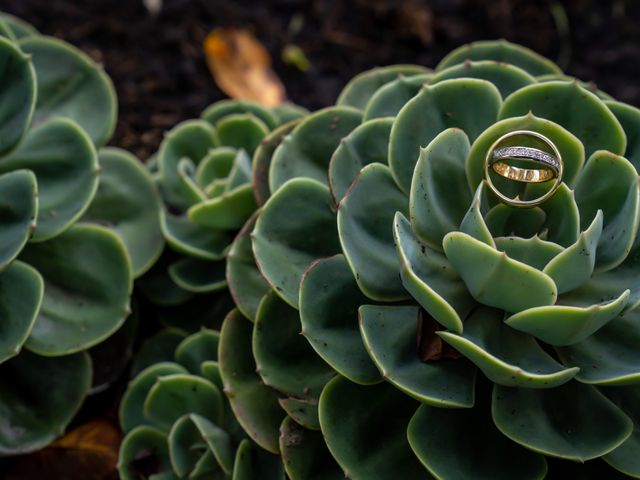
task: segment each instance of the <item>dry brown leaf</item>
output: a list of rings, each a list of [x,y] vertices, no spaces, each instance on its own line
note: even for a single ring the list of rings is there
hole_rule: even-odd
[[[4,478],[8,480],[46,480],[50,479],[81,480],[116,480],[118,477],[116,469],[119,445],[121,440],[120,431],[111,423],[102,419],[97,419],[78,427],[56,441],[47,448],[19,458],[10,466]]]
[[[249,32],[243,29],[224,28],[215,30],[206,37],[204,43],[204,51],[208,66],[218,87],[230,97],[235,99],[255,101],[265,106],[274,106],[282,104],[287,99],[284,87],[279,79],[272,69],[270,55],[261,43]]]
[[[445,359],[457,359],[461,357],[460,353],[441,339],[435,332],[443,330],[442,326],[436,322],[437,321],[422,309],[420,309],[418,317],[417,328],[417,339],[418,355],[423,362],[435,361]]]

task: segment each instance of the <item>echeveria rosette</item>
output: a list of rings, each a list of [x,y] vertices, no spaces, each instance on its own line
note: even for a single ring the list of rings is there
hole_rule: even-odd
[[[637,233],[639,212],[637,131],[640,127],[640,111],[565,79],[556,65],[524,48],[502,41],[473,44],[453,52],[434,71],[392,77],[373,88],[371,82],[351,82],[349,90],[363,88],[354,105],[347,102],[309,115],[287,134],[271,156],[268,177],[257,171],[255,186],[271,196],[232,248],[241,252],[248,273],[252,248],[259,270],[273,290],[260,300],[248,293],[243,313],[228,317],[222,328],[220,372],[239,422],[256,442],[271,452],[281,452],[290,479],[307,478],[312,467],[332,478],[378,479],[397,478],[535,478],[582,475],[581,461],[609,478],[624,474],[638,478],[636,384],[640,376],[637,316],[640,294]],[[517,209],[498,203],[483,182],[483,161],[488,148],[496,139],[513,130],[534,130],[554,141],[566,165],[562,185],[550,200],[533,209]],[[541,186],[520,188],[505,180],[498,187],[523,199],[539,196]],[[294,430],[296,441],[276,441]],[[228,365],[243,365],[230,373]]]
[[[0,204],[0,308],[2,315],[0,328],[0,455],[20,454],[41,448],[62,434],[89,391],[92,381],[92,365],[86,350],[107,338],[121,326],[128,315],[132,276],[129,255],[121,239],[109,229],[93,224],[77,223],[94,198],[100,181],[97,148],[108,140],[115,125],[115,92],[103,70],[77,49],[61,41],[40,35],[27,25],[12,17],[1,16],[0,63],[2,70],[0,85]]]
[[[170,330],[161,331],[147,341],[146,353],[136,360],[136,365],[143,368],[131,381],[122,399],[119,414],[121,427],[126,434],[121,446],[118,467],[122,480],[146,478],[215,478],[254,479],[259,472],[265,472],[260,478],[279,478],[283,476],[283,468],[277,456],[265,452],[250,441],[237,423],[224,394],[218,361],[219,334],[216,330],[204,329],[189,336]],[[175,345],[174,350],[166,348],[169,343]]]

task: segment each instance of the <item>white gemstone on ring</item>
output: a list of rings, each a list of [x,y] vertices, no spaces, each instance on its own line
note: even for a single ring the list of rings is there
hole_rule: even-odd
[[[518,158],[534,160],[545,164],[557,172],[560,168],[560,163],[555,157],[539,149],[529,147],[514,146],[510,147],[506,147],[493,151],[493,158],[497,160],[507,158]]]

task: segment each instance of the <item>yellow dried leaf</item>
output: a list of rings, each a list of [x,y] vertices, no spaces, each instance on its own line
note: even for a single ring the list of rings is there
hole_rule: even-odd
[[[284,103],[286,99],[285,89],[277,76],[271,68],[271,59],[266,49],[252,34],[245,30],[241,29],[224,28],[215,30],[206,37],[204,43],[204,51],[208,66],[218,87],[230,97],[235,99],[255,101],[265,106],[274,106]]]

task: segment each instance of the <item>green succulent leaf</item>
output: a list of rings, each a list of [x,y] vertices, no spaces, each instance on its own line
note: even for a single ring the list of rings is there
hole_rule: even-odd
[[[546,239],[567,248],[577,242],[581,233],[580,224],[580,213],[574,197],[574,192],[563,182],[558,189],[549,200],[540,205],[541,210],[546,214],[544,226],[546,229]]]
[[[512,64],[491,60],[483,60],[479,61],[466,61],[446,68],[435,73],[430,80],[431,85],[444,80],[456,78],[473,78],[487,80],[496,86],[501,94],[502,98],[508,97],[511,93],[531,84],[536,83],[536,79],[524,70]]]
[[[348,264],[341,254],[330,258],[317,260],[309,266],[302,279],[300,290],[300,318],[302,326],[302,333],[318,355],[339,373],[355,383],[366,384],[377,383],[380,379],[379,373],[371,360],[363,343],[358,324],[358,307],[368,301],[359,288]]]
[[[176,328],[165,328],[153,334],[143,341],[135,355],[131,368],[130,377],[132,378],[136,376],[146,368],[160,362],[173,362],[175,348],[188,336],[184,331]]]
[[[234,414],[240,424],[249,436],[259,445],[266,450],[277,454],[279,450],[278,438],[279,434],[279,426],[285,414],[278,404],[278,396],[273,390],[265,386],[256,372],[256,366],[251,349],[253,324],[241,315],[238,310],[234,310],[228,315],[223,324],[220,335],[219,356],[220,373],[224,384],[224,391],[230,403]],[[251,477],[238,476],[234,472],[234,478],[255,478]],[[238,467],[238,457],[236,457],[236,471]],[[243,447],[239,446],[238,455]]]
[[[42,448],[64,433],[66,427],[78,411],[91,386],[91,364],[89,356],[85,352],[56,358],[45,358],[26,351],[18,356],[0,365],[0,443],[0,454],[4,456],[23,454]]]
[[[528,238],[536,235],[544,229],[546,220],[546,212],[539,207],[527,208],[516,208],[503,203],[498,203],[486,213],[484,220],[487,227],[493,237],[514,237]],[[495,247],[495,239],[488,242],[483,238],[480,238],[483,242]]]
[[[513,65],[522,69],[534,76],[549,74],[562,74],[560,68],[552,62],[541,56],[532,50],[516,44],[511,43],[505,40],[480,41],[461,46],[448,54],[437,66],[436,72],[440,72],[444,69],[453,65],[461,64],[467,60],[475,61],[488,60]]]
[[[50,241],[28,245],[19,258],[37,269],[44,279],[44,296],[37,320],[25,345],[32,352],[47,356],[64,355],[80,351],[96,344],[108,337],[120,327],[130,312],[129,299],[132,287],[132,277],[130,264],[124,244],[115,234],[105,228],[92,225],[76,225]]]
[[[286,417],[280,427],[280,449],[285,470],[290,480],[341,480],[345,478],[344,474],[332,458],[325,444],[322,434],[305,428],[299,425],[289,417]]]
[[[624,442],[630,435],[633,429],[633,423],[626,415],[594,387],[576,382],[571,382],[552,389],[536,389],[512,388],[494,385],[492,401],[492,414],[495,424],[501,432],[515,442],[531,450],[547,455],[580,462],[599,457],[613,450]]]
[[[436,361],[421,361],[416,344],[416,330],[418,323],[419,309],[412,306],[379,306],[363,305],[360,309],[360,326],[364,343],[372,359],[385,379],[403,392],[423,403],[446,408],[468,408],[473,406],[476,370],[468,361],[443,359]]]
[[[212,229],[235,230],[240,229],[257,208],[256,202],[251,184],[247,183],[226,192],[221,195],[194,205],[188,211],[189,219],[196,224],[203,227]]]
[[[205,192],[196,182],[195,177],[197,169],[192,161],[187,158],[183,158],[178,162],[177,169],[178,176],[182,189],[182,193],[184,198],[188,205],[196,204],[202,201],[206,200],[207,196]]]
[[[21,139],[29,126],[34,111],[36,99],[36,80],[34,68],[29,56],[21,52],[19,48],[10,40],[0,37],[0,50],[1,76],[2,80],[0,88],[0,156],[13,149]]]
[[[500,111],[500,119],[524,115],[531,113],[536,116],[541,117],[561,125],[577,137],[583,143],[587,157],[597,150],[607,150],[615,154],[623,154],[626,147],[626,139],[624,131],[618,120],[602,101],[594,94],[580,86],[577,82],[552,81],[528,86],[515,92],[505,100]]]
[[[464,131],[472,142],[486,129],[496,121],[501,102],[500,94],[494,85],[484,80],[466,79],[449,79],[434,85],[425,85],[420,92],[402,108],[395,119],[391,130],[389,150],[389,164],[394,178],[403,191],[409,193],[414,170],[420,151],[420,147],[425,147],[440,133],[448,128],[458,128]],[[474,105],[473,109],[467,108],[470,104]],[[473,190],[478,185],[472,185]]]
[[[368,121],[355,128],[350,134],[341,140],[330,161],[328,173],[329,183],[334,200],[338,203],[346,194],[363,167],[372,163],[386,164],[387,160],[390,131],[393,119],[387,118],[382,118]]]
[[[471,193],[468,188],[464,165],[470,149],[469,139],[462,130],[450,128],[437,135],[426,148],[420,150],[420,155],[413,174],[410,196],[410,217],[413,230],[418,237],[434,250],[441,250],[443,237],[449,232],[456,229],[463,219],[471,202]]]
[[[222,394],[217,387],[207,380],[201,377],[188,374],[177,373],[168,375],[159,376],[147,395],[144,404],[144,415],[157,426],[168,429],[179,418],[183,415],[193,413],[201,415],[217,424],[222,423],[224,407]]]
[[[451,264],[443,254],[425,245],[414,235],[409,222],[399,211],[394,218],[394,239],[402,267],[400,274],[403,285],[416,301],[439,323],[445,327],[457,333],[461,333],[463,328],[462,321],[476,304],[474,300],[470,295],[464,283]]]
[[[493,480],[535,480],[545,478],[547,467],[544,457],[524,449],[507,438],[494,426],[489,414],[488,402],[484,401],[473,409],[442,409],[427,405],[420,406],[410,421],[407,434],[410,445],[417,457],[433,476],[438,479],[460,479],[467,478]]]
[[[446,342],[478,366],[489,379],[498,385],[529,388],[554,388],[569,381],[579,372],[579,368],[566,368],[548,355],[532,337],[514,330],[503,322],[503,311],[484,308],[478,308],[465,322],[464,334],[460,335],[444,331],[436,333]]]
[[[203,328],[202,330],[186,338],[176,347],[175,354],[175,361],[186,368],[191,373],[195,375],[202,373],[202,366],[205,361],[216,360],[219,341],[219,332]]]
[[[528,265],[536,269],[541,270],[551,261],[565,251],[560,245],[540,239],[537,235],[529,238],[522,238],[517,236],[499,237],[494,239],[497,251],[505,252],[508,257]],[[545,271],[544,273],[551,275]]]
[[[28,36],[18,43],[24,53],[31,56],[37,79],[37,100],[34,121],[37,125],[50,118],[60,116],[69,118],[77,122],[88,135],[96,146],[103,146],[111,137],[115,128],[117,112],[117,104],[115,91],[112,82],[104,70],[78,49],[63,41],[46,36]]]
[[[427,73],[430,71],[424,67],[416,65],[392,65],[370,69],[356,76],[345,86],[339,95],[335,104],[354,107],[360,109],[364,109],[372,95],[381,87],[388,83],[400,77]]]
[[[41,241],[51,239],[65,230],[82,215],[89,205],[98,187],[98,161],[95,149],[84,131],[76,124],[69,119],[57,118],[46,122],[30,130],[23,142],[13,152],[0,160],[0,173],[10,172],[19,169],[29,169],[35,174],[38,186],[38,213],[37,226],[33,235],[33,241]]]
[[[276,192],[264,206],[252,234],[253,249],[258,267],[267,281],[286,302],[297,309],[300,281],[303,273],[313,260],[340,252],[340,247],[333,204],[328,188],[316,181],[304,177],[290,181]]]
[[[195,293],[213,292],[221,290],[226,287],[225,272],[225,262],[221,260],[212,261],[204,260],[192,257],[185,257],[170,265],[168,272],[171,279],[177,285],[183,289]]]
[[[223,146],[209,149],[205,155],[196,166],[193,178],[196,184],[200,187],[207,186],[217,180],[225,181],[234,167],[234,161],[238,158],[246,157],[246,153],[241,153],[235,149],[227,146]],[[193,161],[185,156],[181,161],[189,161],[193,166]]]
[[[623,155],[633,164],[636,170],[640,170],[640,109],[624,103],[615,101],[605,101],[605,104],[611,111],[619,121],[625,133],[627,141],[626,148]]]
[[[260,120],[270,129],[274,129],[278,124],[278,119],[276,115],[256,102],[244,100],[222,100],[211,105],[204,110],[201,117],[215,127],[222,120],[232,115],[239,114],[250,114]]]
[[[144,402],[150,390],[155,384],[160,377],[177,374],[188,374],[187,370],[182,366],[171,362],[161,361],[148,366],[143,370],[129,383],[120,403],[118,413],[120,426],[125,433],[132,431],[135,427],[152,424],[144,413]]]
[[[557,289],[552,279],[542,272],[516,260],[511,259],[505,254],[462,232],[452,232],[444,237],[443,246],[447,257],[467,286],[471,294],[478,302],[511,312],[518,312],[535,307],[554,304],[557,297]]]
[[[310,115],[300,122],[282,142],[275,151],[271,161],[269,173],[269,186],[272,193],[279,189],[288,180],[299,177],[306,177],[328,184],[327,169],[332,156],[343,137],[347,136],[361,121],[361,113],[353,108],[337,106],[324,109]]]
[[[178,252],[204,260],[221,260],[225,255],[232,239],[230,233],[216,229],[201,226],[190,220],[185,216],[177,216],[161,209],[160,216],[160,223],[163,234],[169,246]]]
[[[320,427],[318,413],[318,399],[298,399],[290,397],[291,398],[282,398],[278,399],[280,405],[287,414],[289,418],[296,422],[299,425],[307,429],[314,430],[320,430]]]
[[[272,114],[277,118],[278,122],[278,127],[282,126],[286,124],[300,119],[304,117],[309,114],[309,111],[305,108],[295,104],[286,102],[270,109]]]
[[[460,222],[459,230],[490,246],[495,247],[495,242],[483,215],[487,213],[486,183],[482,182],[477,188],[475,192],[469,208]]]
[[[241,114],[230,114],[218,120],[215,125],[215,137],[216,143],[220,146],[228,146],[239,149],[242,148],[252,156],[255,150],[262,140],[269,133],[269,127],[261,120],[252,114]]]
[[[406,436],[406,430],[409,418],[416,405],[409,397],[392,386],[385,383],[373,386],[360,386],[350,382],[343,377],[338,376],[327,384],[320,398],[319,412],[321,428],[327,447],[348,478],[355,480],[385,480],[390,478],[415,479],[425,479],[425,472],[411,451]]]
[[[104,148],[99,151],[100,179],[98,189],[89,207],[81,220],[103,225],[113,229],[125,243],[131,261],[134,274],[137,277],[147,271],[159,257],[164,246],[164,242],[159,220],[160,200],[150,176],[137,158],[123,150],[112,148]]]
[[[374,163],[364,167],[347,194],[340,203],[337,218],[337,223],[340,240],[345,257],[353,272],[357,283],[363,293],[373,300],[384,301],[405,300],[408,296],[402,285],[399,274],[401,268],[394,244],[392,225],[396,211],[407,212],[407,198],[397,187],[388,167],[382,164]],[[374,217],[370,212],[377,212]]]
[[[23,345],[27,339],[36,321],[43,297],[44,286],[42,278],[36,270],[23,262],[15,261],[0,273],[0,312],[2,312],[2,321],[0,325],[0,364],[19,353]]]
[[[0,239],[0,270],[5,269],[16,257],[24,247],[32,234],[35,227],[38,205],[37,181],[33,173],[27,170],[19,170],[0,175],[0,223],[2,230],[2,235]]]
[[[256,265],[251,242],[251,233],[255,227],[257,213],[247,221],[232,244],[226,259],[226,278],[229,290],[237,307],[248,320],[254,321],[260,301],[269,290],[269,285],[265,280]]]
[[[420,90],[422,86],[432,78],[432,74],[427,73],[408,76],[400,76],[396,79],[387,83],[376,90],[369,100],[364,111],[364,115],[363,119],[366,121],[376,118],[389,117],[395,117],[405,104],[415,96]]]
[[[290,306],[278,297],[272,290],[264,298],[260,304],[256,317],[252,341],[253,352],[258,373],[265,384],[287,395],[302,399],[311,398],[318,398],[323,387],[334,375],[334,371],[319,357],[315,353],[305,338],[300,335],[301,329],[298,311]]]
[[[166,432],[150,426],[139,426],[126,435],[120,447],[117,467],[121,480],[137,480],[147,473],[144,467],[147,462],[152,463],[154,472],[149,478],[156,480],[173,480],[178,478],[172,471],[169,454]]]
[[[637,452],[640,445],[640,431],[637,426],[640,422],[640,412],[638,408],[640,397],[640,392],[638,386],[623,388],[606,388],[601,390],[608,398],[612,402],[633,420],[634,428],[632,433],[627,440],[614,450],[603,457],[606,462],[617,470],[631,477],[636,478],[640,477],[640,460],[638,457]]]
[[[32,25],[17,17],[13,15],[6,13],[2,12],[0,15],[0,19],[8,29],[11,33],[15,39],[20,39],[28,36],[39,35],[39,32]]]
[[[637,231],[640,212],[640,193],[638,185],[638,174],[632,164],[624,158],[606,151],[597,151],[588,160],[577,182],[575,192],[576,202],[580,210],[581,225],[583,230],[600,209],[603,213],[603,228],[596,254],[596,271],[610,270],[623,262],[633,246]]]
[[[279,456],[267,452],[252,445],[249,440],[244,439],[240,444],[236,452],[233,475],[231,480],[253,480],[258,477],[262,480],[285,480],[285,475],[282,462]]]

